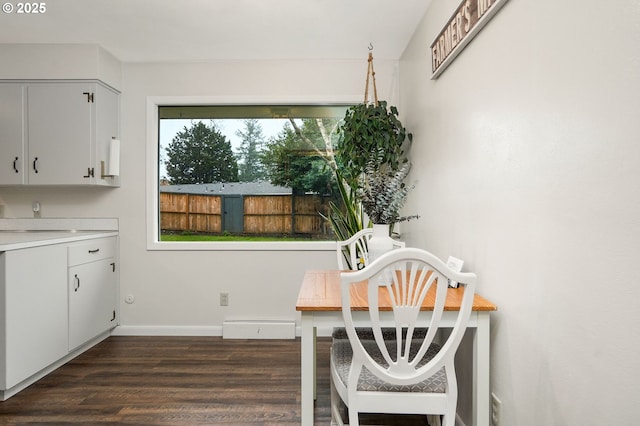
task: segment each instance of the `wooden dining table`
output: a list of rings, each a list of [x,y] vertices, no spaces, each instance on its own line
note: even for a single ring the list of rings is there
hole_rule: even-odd
[[[339,270],[308,270],[304,276],[296,304],[296,310],[301,312],[301,417],[303,426],[313,425],[316,388],[315,374],[316,366],[316,328],[321,327],[330,328],[343,325]],[[490,366],[490,312],[497,310],[497,306],[475,293],[471,316],[466,326],[473,332],[472,380],[472,396],[473,426],[489,426],[490,420],[489,370]],[[352,286],[351,293],[353,310],[354,320],[364,326],[368,322],[366,281]],[[445,327],[453,325],[460,307],[464,288],[448,288],[442,322]],[[434,298],[427,296],[422,307],[426,314],[433,310]],[[381,310],[387,310],[390,316],[391,307],[381,299]]]

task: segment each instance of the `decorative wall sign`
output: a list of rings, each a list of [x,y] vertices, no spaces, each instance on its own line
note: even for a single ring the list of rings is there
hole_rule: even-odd
[[[464,48],[508,0],[463,0],[445,26],[435,39],[431,45],[432,63],[432,75],[431,79],[436,79]]]

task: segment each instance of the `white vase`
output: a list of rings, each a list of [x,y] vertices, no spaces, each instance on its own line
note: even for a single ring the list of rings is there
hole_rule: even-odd
[[[394,246],[394,241],[389,234],[390,228],[389,230],[390,225],[386,224],[373,224],[373,234],[368,243],[368,260],[370,264],[383,254],[393,250]]]

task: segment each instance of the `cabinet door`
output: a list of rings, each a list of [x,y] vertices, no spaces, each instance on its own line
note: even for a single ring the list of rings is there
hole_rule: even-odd
[[[69,284],[69,350],[71,351],[89,340],[108,330],[116,325],[117,282],[113,257],[101,260],[70,267],[68,276]]]
[[[23,97],[23,85],[15,83],[0,83],[0,184],[25,184],[25,159],[23,131],[23,114],[24,110]]]
[[[28,130],[27,135],[28,143],[29,173],[28,184],[93,184],[91,151],[92,137],[92,95],[95,91],[95,83],[52,83],[50,84],[32,84],[27,87]]]
[[[10,388],[68,354],[67,284],[67,251],[65,245],[52,245],[26,249],[9,251],[1,254],[5,271],[3,307],[4,312],[3,327],[5,334],[4,389]]]

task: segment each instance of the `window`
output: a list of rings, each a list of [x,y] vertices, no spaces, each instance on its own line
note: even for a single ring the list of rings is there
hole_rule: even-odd
[[[337,199],[337,188],[335,183],[333,150],[337,141],[337,127],[349,105],[175,105],[157,105],[157,124],[155,190],[154,244],[176,246],[186,242],[191,249],[198,243],[206,244],[208,248],[253,248],[259,247],[286,248],[293,244],[327,242],[335,240],[330,224],[323,216],[328,214],[329,203]]]

